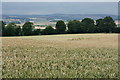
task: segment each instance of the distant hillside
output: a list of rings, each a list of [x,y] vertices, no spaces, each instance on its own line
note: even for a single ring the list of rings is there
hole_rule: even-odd
[[[95,20],[98,19],[106,17],[104,16],[109,16],[113,17],[114,20],[118,19],[117,15],[113,15],[105,14],[53,14],[51,15],[46,15],[47,19],[54,19],[54,18],[66,20],[74,20],[72,19],[82,20],[82,19],[87,17],[91,18]]]
[[[114,18],[112,19],[118,19],[118,16],[117,15],[105,14],[51,14],[49,15],[3,15],[3,17],[8,16],[12,16],[25,17],[32,17],[45,18],[49,19],[58,18],[69,20],[72,19],[82,19],[88,17],[95,19],[97,19],[102,18],[106,16],[110,16]]]
[[[47,15],[4,15],[2,16],[4,21],[7,23],[13,22],[18,23],[23,23],[27,21],[30,21],[38,23],[39,22],[55,22],[59,20],[69,21],[70,20],[75,20],[73,19],[77,20],[81,20],[85,18],[91,18],[95,20],[97,19],[104,18],[106,16],[111,16],[114,20],[118,20],[118,16],[116,15],[102,14],[51,14]]]

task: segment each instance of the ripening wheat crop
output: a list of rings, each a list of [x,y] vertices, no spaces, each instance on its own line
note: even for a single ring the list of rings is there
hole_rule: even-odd
[[[66,35],[53,35],[37,36],[17,37],[7,37],[1,38],[3,42],[2,47],[2,53],[3,71],[2,69],[3,74],[3,78],[117,78],[118,76],[118,46],[117,48],[118,40],[118,35],[116,34],[70,34]]]

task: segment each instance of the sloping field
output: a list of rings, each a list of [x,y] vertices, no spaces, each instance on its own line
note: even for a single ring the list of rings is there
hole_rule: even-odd
[[[2,38],[3,43],[2,47],[3,54],[2,52],[3,60],[3,78],[117,78],[118,76],[118,34],[67,34],[65,35],[50,35],[34,36],[14,37],[6,37]]]

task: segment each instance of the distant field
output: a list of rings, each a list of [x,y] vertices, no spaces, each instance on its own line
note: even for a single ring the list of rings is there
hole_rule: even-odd
[[[14,37],[6,37],[2,38],[3,42],[3,46],[2,44],[3,50],[3,78],[117,78],[118,76],[118,44],[118,34],[66,34],[64,35],[50,35],[34,36]]]

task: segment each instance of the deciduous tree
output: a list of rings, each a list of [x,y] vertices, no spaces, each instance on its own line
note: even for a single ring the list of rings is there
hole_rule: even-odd
[[[33,28],[33,23],[29,22],[26,22],[22,27],[22,34],[28,36],[28,35],[32,35],[34,27]]]
[[[65,21],[60,20],[62,21],[58,21],[56,24],[55,29],[56,27],[56,32],[59,33],[65,33],[66,27],[65,23],[63,22]]]

